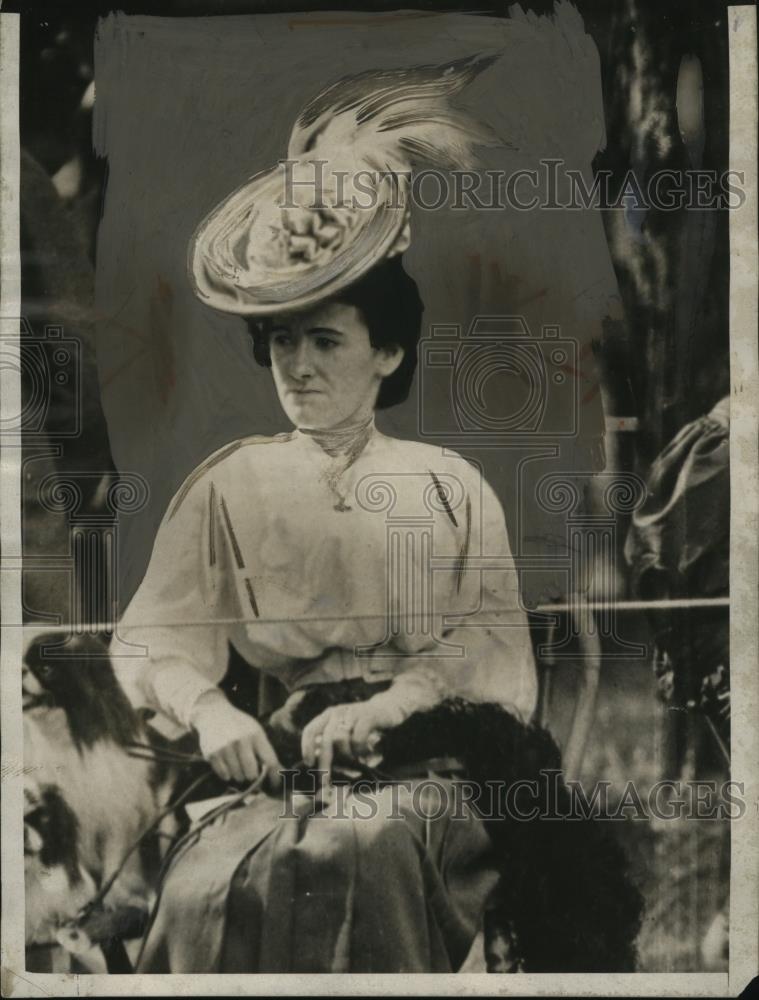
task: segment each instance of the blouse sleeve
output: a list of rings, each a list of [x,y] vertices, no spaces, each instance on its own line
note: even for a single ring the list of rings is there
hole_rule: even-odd
[[[435,597],[439,610],[435,615],[435,633],[452,647],[450,654],[409,656],[407,667],[393,680],[393,691],[415,709],[429,707],[448,697],[460,697],[473,702],[494,702],[502,705],[527,722],[531,718],[537,702],[537,678],[527,617],[521,605],[517,572],[513,561],[502,507],[492,488],[478,476],[469,491],[464,524],[459,525],[459,557],[454,568],[433,572]]]
[[[117,675],[133,705],[154,710],[164,717],[159,726],[169,737],[190,728],[190,713],[200,695],[216,687],[226,671],[228,626],[217,620],[234,617],[230,594],[218,569],[223,549],[216,544],[214,485],[201,477],[189,490],[180,490],[164,517],[157,534],[148,568],[141,584],[121,619],[110,649]]]

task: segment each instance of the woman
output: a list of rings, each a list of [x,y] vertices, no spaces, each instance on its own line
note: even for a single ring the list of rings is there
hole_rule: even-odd
[[[378,265],[337,300],[258,324],[253,331],[255,355],[271,368],[281,405],[298,430],[272,439],[252,438],[224,448],[196,471],[176,498],[157,537],[148,573],[122,622],[121,636],[148,646],[148,660],[138,672],[121,671],[133,699],[197,733],[201,751],[224,781],[250,782],[267,766],[275,773],[281,765],[260,722],[233,707],[217,687],[226,669],[228,641],[250,663],[278,678],[293,693],[280,718],[314,685],[352,684],[364,699],[328,707],[307,724],[301,737],[304,762],[329,772],[333,759],[367,757],[378,734],[451,697],[502,704],[527,720],[535,706],[536,684],[528,629],[519,605],[514,571],[504,567],[510,557],[502,510],[494,494],[470,464],[435,447],[387,438],[374,427],[374,407],[395,404],[408,394],[415,365],[422,309],[416,289],[397,257]],[[446,904],[445,931],[432,953],[419,945],[419,934],[428,939],[433,918],[403,920],[404,909],[420,906],[400,880],[364,888],[379,919],[398,920],[397,931],[381,950],[373,937],[370,952],[347,967],[375,971],[449,969],[461,962],[480,922],[486,891],[496,884],[495,869],[471,870],[480,855],[484,865],[490,845],[480,829],[463,842],[472,885],[464,888],[465,905]],[[394,492],[395,507],[420,522],[436,556],[450,565],[434,572],[429,621],[415,620],[412,607],[401,607],[401,628],[386,642],[388,607],[388,518],[373,508],[372,493],[383,486]],[[331,861],[341,873],[344,836],[393,841],[377,852],[378,872],[406,856],[419,886],[431,877],[417,857],[420,833],[396,822],[335,822],[329,832]],[[501,568],[486,574],[466,568],[468,555],[500,556]],[[486,624],[468,629],[444,626],[443,615],[478,615]],[[420,579],[432,572],[419,545],[405,568]],[[161,622],[223,621],[227,624],[165,629],[145,627],[158,617]],[[316,961],[324,972],[339,962],[334,941]],[[301,931],[301,962],[309,942],[324,947],[324,927],[319,935]],[[317,882],[328,885],[329,856],[317,854]],[[307,919],[302,899],[297,909],[300,921]],[[318,971],[308,960],[301,971]],[[187,914],[187,899],[177,908]]]
[[[148,571],[120,626],[120,637],[147,647],[146,658],[121,661],[120,676],[134,703],[152,709],[167,736],[190,730],[220,779],[243,784],[264,775],[271,791],[283,762],[354,777],[382,761],[388,781],[367,788],[326,786],[317,794],[257,792],[182,844],[172,858],[138,968],[143,972],[284,971],[452,971],[463,964],[485,913],[504,897],[503,858],[494,857],[493,840],[472,808],[448,794],[472,746],[499,778],[519,758],[536,699],[535,667],[500,503],[477,469],[452,452],[383,435],[374,426],[374,411],[407,397],[415,368],[423,304],[399,256],[409,243],[409,149],[443,164],[472,165],[471,146],[493,138],[450,106],[449,99],[491,61],[475,60],[396,73],[366,74],[332,85],[301,112],[291,137],[287,163],[250,180],[211,213],[193,237],[189,269],[197,293],[209,306],[247,318],[258,362],[270,367],[281,404],[295,431],[233,442],[208,459],[180,488],[158,532]],[[249,664],[284,684],[289,697],[267,722],[234,708],[218,687],[226,671],[229,643]],[[374,168],[375,199],[356,203],[356,167]],[[540,736],[529,766],[556,761]],[[306,190],[314,162],[325,164],[318,192]],[[613,964],[620,955],[605,940],[596,951]],[[546,925],[536,918],[524,926],[538,940]],[[516,863],[515,886],[532,865]],[[462,724],[460,706],[474,706],[474,715]]]

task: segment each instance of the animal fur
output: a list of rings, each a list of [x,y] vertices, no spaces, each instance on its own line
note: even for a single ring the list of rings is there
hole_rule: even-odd
[[[23,682],[26,706],[56,707],[63,710],[72,741],[79,748],[91,748],[98,740],[123,745],[139,738],[142,728],[139,718],[124,693],[115,675],[104,644],[94,636],[77,637],[61,644],[59,636],[42,634],[33,641],[25,655]]]
[[[38,785],[27,778],[24,800],[24,863],[26,892],[25,923],[27,944],[49,944],[55,941],[55,934],[59,927],[74,918],[79,908],[87,902],[95,892],[94,880],[81,865],[78,846],[78,821],[55,785]]]
[[[67,864],[55,866],[64,896],[67,884],[79,908],[119,866],[127,851],[159,813],[168,791],[166,775],[159,775],[153,762],[132,758],[127,751],[128,742],[145,739],[144,727],[121,690],[103,645],[91,636],[71,641],[63,649],[57,636],[39,636],[26,653],[24,668],[24,740],[25,768],[29,781],[48,806],[45,821],[46,851],[66,847]],[[111,908],[147,908],[161,856],[155,839],[131,855],[106,899]],[[60,925],[63,912],[47,890],[44,860],[40,854],[40,865],[31,864],[27,870],[27,900],[34,898],[35,925],[29,943],[40,943],[41,929]],[[46,917],[42,912],[46,899],[50,907]]]
[[[486,817],[507,813],[503,796],[518,782],[561,771],[561,754],[550,734],[537,725],[524,725],[499,705],[450,700],[432,710],[413,715],[400,726],[385,733],[380,748],[383,755],[382,769],[435,757],[454,756],[463,762],[467,779],[485,792],[480,803],[485,824],[496,851],[501,878],[498,923],[503,928],[513,928],[521,966],[527,972],[622,972],[635,970],[636,954],[635,942],[641,925],[642,897],[629,879],[625,855],[606,822],[590,819],[562,819],[569,812],[570,794],[558,773],[555,780],[556,798],[543,812],[558,818],[525,820]],[[368,697],[356,684],[309,688],[293,710],[288,731],[275,724],[268,727],[270,736],[282,760],[294,763],[301,757],[297,731],[329,705]],[[516,795],[513,806],[527,816],[536,802],[527,788]],[[501,790],[501,809],[495,810],[489,800],[488,781]]]

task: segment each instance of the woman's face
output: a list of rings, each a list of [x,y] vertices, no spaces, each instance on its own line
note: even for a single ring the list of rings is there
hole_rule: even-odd
[[[313,430],[324,430],[367,419],[373,411],[382,379],[396,370],[402,359],[402,349],[393,347],[378,349],[371,346],[368,328],[360,310],[352,305],[334,301],[321,304],[310,310],[278,318],[271,330],[269,342],[273,376],[280,401],[288,417],[296,427]]]

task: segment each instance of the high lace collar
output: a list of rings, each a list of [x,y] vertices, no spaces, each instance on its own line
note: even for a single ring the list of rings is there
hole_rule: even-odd
[[[374,418],[371,414],[368,419],[350,425],[324,430],[298,429],[298,433],[315,442],[329,457],[344,456],[350,465],[363,450],[374,432]]]

